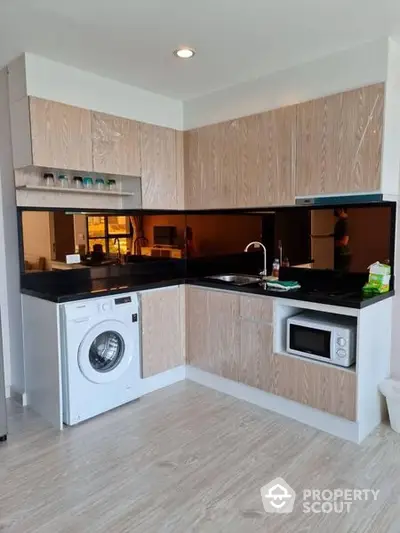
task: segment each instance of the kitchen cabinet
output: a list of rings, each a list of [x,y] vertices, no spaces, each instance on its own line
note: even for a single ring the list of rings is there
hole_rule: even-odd
[[[355,372],[294,357],[284,354],[273,354],[269,361],[269,372],[270,378],[267,388],[269,392],[329,413],[352,421],[356,421],[356,405],[357,377]]]
[[[237,174],[237,207],[255,207],[273,205],[294,205],[295,189],[294,175],[295,164],[296,106],[290,106],[238,119],[238,139],[236,151],[238,173]]]
[[[171,287],[140,292],[141,314],[142,348],[142,377],[146,378],[181,365],[185,364],[184,337],[184,287]]]
[[[273,328],[271,324],[247,319],[240,320],[240,369],[238,381],[245,384],[265,391],[270,392],[271,388],[271,369],[270,365],[271,361],[273,346]]]
[[[186,208],[191,209],[251,207],[274,205],[290,205],[294,203],[294,156],[296,125],[296,105],[196,129],[185,133],[185,166]]]
[[[272,324],[273,320],[273,299],[268,297],[268,298],[261,296],[255,296],[243,294],[244,295],[240,295],[240,318],[243,319],[254,320],[261,322]]]
[[[118,117],[96,112],[91,112],[91,122],[93,146],[93,169],[95,172],[122,175],[137,176],[141,176],[140,132],[140,123],[134,120]]]
[[[226,122],[203,127],[196,130],[185,132],[185,169],[186,209],[236,208],[237,198],[237,158],[238,120]]]
[[[352,421],[356,420],[356,408],[357,374],[352,371],[284,354],[274,353],[273,299],[269,297],[244,295],[239,293],[188,287],[186,315],[187,325],[187,349],[188,363],[203,370],[259,389]]]
[[[374,85],[314,100],[298,105],[296,141],[297,148],[296,177],[296,196],[325,194],[334,194],[376,191],[380,189],[383,124],[384,84]]]
[[[273,299],[269,298],[246,295],[240,295],[240,356],[239,381],[253,387],[266,391],[270,391],[270,383],[271,379],[270,366],[271,357],[273,352]]]
[[[140,129],[140,138],[142,169],[142,195],[143,209],[183,209],[183,132],[179,132],[173,129],[142,123]]]
[[[239,300],[239,296],[235,293],[207,290],[189,287],[187,291],[187,354],[188,364],[229,379],[237,381],[238,377],[240,360]]]
[[[90,111],[64,104],[32,97],[26,97],[11,105],[10,109],[12,129],[14,168],[20,168],[31,165],[41,167],[87,171],[92,171],[92,148]]]

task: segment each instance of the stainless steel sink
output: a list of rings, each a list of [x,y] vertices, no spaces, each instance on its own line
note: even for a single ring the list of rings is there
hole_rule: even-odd
[[[207,276],[206,279],[214,280],[232,284],[238,286],[242,286],[250,284],[258,283],[261,281],[261,277],[252,275],[238,274],[228,274],[224,275],[219,275]]]

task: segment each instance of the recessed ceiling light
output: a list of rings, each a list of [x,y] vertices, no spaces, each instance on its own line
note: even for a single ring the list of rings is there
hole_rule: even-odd
[[[174,55],[182,59],[187,59],[192,58],[195,54],[195,50],[190,48],[184,47],[182,48],[180,48],[174,51]]]

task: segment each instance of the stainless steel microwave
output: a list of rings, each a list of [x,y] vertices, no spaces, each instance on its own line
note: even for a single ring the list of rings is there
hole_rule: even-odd
[[[355,363],[356,355],[356,319],[351,317],[345,317],[324,313],[320,313],[304,312],[288,318],[287,321],[287,344],[286,349],[288,353],[326,362],[343,367],[350,367]]]

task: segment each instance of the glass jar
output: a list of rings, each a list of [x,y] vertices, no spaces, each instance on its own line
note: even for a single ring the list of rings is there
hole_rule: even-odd
[[[58,178],[58,186],[61,188],[68,188],[69,184],[68,177],[65,175],[59,175]]]
[[[90,177],[84,177],[83,180],[83,187],[87,189],[92,189],[93,187],[93,179]]]
[[[82,177],[78,176],[74,176],[73,181],[74,188],[78,189],[82,189],[83,187],[83,182]]]
[[[97,178],[95,182],[97,190],[104,190],[105,186],[105,183],[103,178]]]
[[[110,191],[115,191],[116,189],[116,180],[114,179],[109,179],[107,182],[107,186]]]
[[[44,179],[45,185],[48,187],[53,187],[54,185],[54,175],[51,173],[45,173],[43,177]]]

